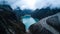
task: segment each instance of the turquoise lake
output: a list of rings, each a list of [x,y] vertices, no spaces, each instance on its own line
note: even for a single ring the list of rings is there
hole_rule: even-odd
[[[22,20],[26,27],[26,32],[30,26],[31,25],[37,22],[35,19],[33,19],[30,15],[27,15],[23,16]]]

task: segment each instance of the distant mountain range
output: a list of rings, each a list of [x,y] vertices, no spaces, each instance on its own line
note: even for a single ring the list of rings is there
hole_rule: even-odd
[[[60,12],[60,9],[56,8],[54,9],[50,9],[48,6],[47,8],[37,9],[30,15],[34,18],[40,19],[39,20],[45,17],[47,17],[55,14],[59,12]]]

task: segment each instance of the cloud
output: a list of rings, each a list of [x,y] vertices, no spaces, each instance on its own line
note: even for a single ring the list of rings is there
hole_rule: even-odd
[[[4,0],[9,2],[7,3],[10,4],[11,4],[12,8],[16,8],[18,6],[22,9],[34,9],[39,8],[39,9],[48,7],[49,5],[51,9],[52,8],[60,8],[60,0]],[[2,0],[0,0],[0,4],[2,4]]]
[[[37,0],[36,5],[37,8],[42,9],[40,8],[45,8],[49,6],[51,7],[49,8],[60,8],[60,0]]]
[[[36,1],[34,0],[21,0],[16,2],[14,2],[16,3],[11,5],[16,7],[17,6],[18,6],[22,9],[35,9],[35,5]]]
[[[34,9],[39,8],[37,9],[45,8],[49,6],[51,7],[49,8],[60,8],[60,0],[19,0],[17,1],[13,4],[11,5],[14,7],[18,6],[22,9]]]

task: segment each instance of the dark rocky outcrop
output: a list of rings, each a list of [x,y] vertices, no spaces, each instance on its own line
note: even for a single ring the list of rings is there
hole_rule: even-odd
[[[33,34],[60,34],[60,13],[57,13],[57,14],[50,16],[47,17],[42,19],[37,23],[31,25],[29,29],[29,31]]]
[[[52,34],[48,29],[44,28],[41,24],[37,23],[36,23],[32,25],[31,25],[29,29],[29,31],[33,34]]]
[[[5,8],[4,7],[1,7],[0,9],[2,10],[0,10],[0,34],[25,34],[26,32],[25,32],[25,25],[21,22],[21,19],[20,20],[17,18],[16,14],[13,12],[13,10],[10,9],[8,10],[9,7],[8,8],[5,7]],[[6,8],[6,9],[5,8]]]

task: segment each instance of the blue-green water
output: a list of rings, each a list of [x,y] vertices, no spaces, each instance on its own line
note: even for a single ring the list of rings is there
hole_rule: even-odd
[[[22,18],[22,20],[26,27],[26,29],[27,31],[30,26],[31,25],[37,22],[36,21],[36,20],[31,17],[32,16],[26,15]]]

